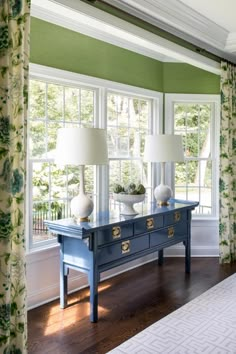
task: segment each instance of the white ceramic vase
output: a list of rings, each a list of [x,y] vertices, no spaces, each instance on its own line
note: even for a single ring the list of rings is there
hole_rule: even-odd
[[[161,205],[166,205],[168,204],[168,200],[172,197],[172,192],[171,188],[167,185],[161,183],[161,184],[156,187],[154,191],[154,196],[156,199],[158,204]]]
[[[84,193],[80,193],[78,196],[74,197],[71,201],[71,211],[72,215],[76,218],[77,222],[84,221],[88,221],[88,216],[92,213],[94,206],[93,202],[89,197],[88,195]]]

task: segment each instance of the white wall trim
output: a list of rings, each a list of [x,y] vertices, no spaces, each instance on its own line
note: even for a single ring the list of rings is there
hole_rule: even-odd
[[[104,1],[143,20],[168,32],[196,46],[212,53],[220,57],[223,57],[236,63],[235,55],[231,54],[232,50],[227,53],[226,45],[227,43],[227,38],[231,34],[219,25],[212,21],[178,0],[109,0]]]
[[[218,25],[195,11],[180,1],[172,0],[165,1],[161,0],[113,0],[106,1],[116,6],[121,3],[125,9],[132,13],[134,8],[139,10],[139,12],[143,19],[150,21],[158,26],[165,25],[165,29],[168,30],[174,26],[177,31],[185,32],[194,37],[201,38],[206,42],[218,48],[224,49],[225,42],[228,34],[228,31]]]
[[[229,33],[226,41],[225,50],[231,53],[232,53],[236,54],[236,32],[233,32]]]
[[[158,60],[167,61],[178,61],[190,64],[219,75],[220,71],[219,63],[194,52],[134,25],[77,0],[58,0],[55,2],[51,0],[41,0],[40,3],[35,0],[33,0],[31,15],[38,18],[87,35],[124,48],[131,50]]]

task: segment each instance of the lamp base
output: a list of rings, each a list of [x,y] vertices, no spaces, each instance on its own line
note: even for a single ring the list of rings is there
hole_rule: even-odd
[[[90,221],[89,217],[81,217],[83,218],[78,218],[78,221],[81,222],[89,222]]]
[[[167,185],[161,184],[155,188],[154,193],[155,198],[157,201],[158,205],[163,206],[164,206],[168,205],[168,201],[172,196],[172,191],[170,187]]]
[[[72,216],[74,216],[76,218],[77,222],[88,222],[89,220],[88,216],[92,213],[94,206],[93,201],[84,193],[80,193],[78,196],[74,197],[71,201],[71,210]]]
[[[169,202],[167,201],[159,201],[156,203],[160,206],[165,206],[169,205]]]

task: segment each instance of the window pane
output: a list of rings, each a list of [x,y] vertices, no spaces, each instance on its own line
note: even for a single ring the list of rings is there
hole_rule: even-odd
[[[173,196],[177,199],[186,200],[188,200],[187,193],[187,191],[185,187],[183,187],[175,186],[175,196]]]
[[[129,120],[134,113],[132,109],[130,109],[130,101],[127,97],[121,96],[116,96],[117,105],[116,106],[117,111],[118,115],[118,125],[122,127],[123,126],[127,127],[130,123],[130,121]]]
[[[48,84],[47,97],[47,113],[48,119],[53,120],[58,120],[62,121],[64,119],[63,102],[64,101],[63,96],[63,87],[58,85],[50,84]]]
[[[210,155],[210,144],[211,140],[210,133],[210,126],[208,130],[200,130],[199,133],[199,154],[201,158],[208,158]]]
[[[37,243],[55,238],[50,232],[49,232],[44,224],[44,220],[51,219],[51,216],[49,212],[50,209],[49,205],[51,205],[47,202],[40,202],[36,203],[33,203],[33,232],[32,241],[34,244]]]
[[[136,184],[142,183],[146,185],[147,183],[147,163],[144,163],[140,160],[131,160],[133,161],[126,160],[112,161],[114,160],[110,161],[110,191],[112,191],[114,184],[118,183],[124,186],[127,185],[132,182]]]
[[[194,212],[201,215],[207,215],[212,214],[212,160],[211,152],[213,146],[212,141],[211,131],[212,104],[192,103],[174,103],[175,124],[174,125],[175,129],[174,133],[182,135],[186,162],[179,164],[175,164],[175,197],[180,198],[199,201],[199,208]]]
[[[194,186],[198,186],[199,184],[199,162],[197,161],[187,161],[186,164],[187,175],[186,176],[188,184],[189,185]]]
[[[190,104],[185,108],[187,109],[186,114],[186,127],[188,131],[191,131],[196,133],[198,132],[199,124],[199,105],[197,104]]]
[[[48,157],[54,157],[55,155],[56,144],[57,138],[57,133],[58,129],[63,127],[63,124],[61,123],[53,122],[49,122],[48,124],[47,137],[48,145],[47,147]]]
[[[47,201],[49,198],[49,163],[38,162],[34,162],[33,165],[32,175],[33,189],[32,193],[33,195],[33,201]]]
[[[85,127],[89,127],[93,126],[94,122],[94,92],[90,90],[87,90],[81,89],[81,121]]]
[[[186,184],[186,181],[187,165],[184,163],[176,163],[175,166],[175,186],[180,186],[178,187],[184,186],[185,188]]]
[[[211,121],[211,104],[205,104],[203,105],[199,105],[199,117],[200,123],[199,123],[201,128],[204,129],[208,129],[210,125]]]
[[[76,88],[65,87],[65,120],[68,121],[76,121],[78,122],[80,118],[80,113],[79,115],[80,109],[80,90]]]
[[[175,114],[174,129],[177,130],[181,130],[185,131],[186,127],[186,116],[187,112],[185,110],[185,106],[180,104],[175,104],[174,107],[174,116]]]
[[[29,142],[29,146],[30,156],[33,157],[38,158],[47,156],[46,155],[46,124],[45,122],[35,121],[30,121],[29,124],[30,133]]]
[[[186,142],[185,149],[185,153],[187,157],[198,157],[199,153],[198,138],[198,134],[194,133],[189,133],[191,134],[186,134],[185,141]]]
[[[30,82],[30,96],[29,115],[31,119],[45,119],[46,114],[45,110],[46,104],[46,83],[40,81],[32,80]]]
[[[115,102],[115,98],[116,96],[112,94],[109,94],[107,100],[107,121],[109,125],[112,125],[117,124],[117,120],[118,114],[116,108]]]

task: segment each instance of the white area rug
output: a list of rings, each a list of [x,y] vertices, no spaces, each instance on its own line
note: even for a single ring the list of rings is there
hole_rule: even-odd
[[[149,327],[109,352],[109,354],[116,354],[125,353],[129,354],[136,353],[140,354],[153,353],[159,353],[166,354],[170,353],[177,354],[190,354],[201,353],[224,354],[236,354],[236,273],[234,274],[190,302]]]

